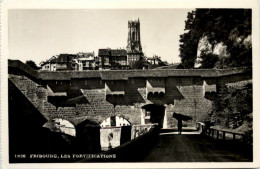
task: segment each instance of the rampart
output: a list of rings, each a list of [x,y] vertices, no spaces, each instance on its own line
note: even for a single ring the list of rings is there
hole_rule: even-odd
[[[145,108],[149,105],[153,105],[163,107],[162,113],[156,122],[161,123],[161,127],[166,128],[172,128],[176,126],[177,121],[172,116],[173,112],[180,113],[192,117],[192,120],[184,122],[184,126],[195,126],[196,121],[203,121],[208,118],[208,115],[211,111],[212,105],[214,98],[220,96],[226,92],[223,89],[226,85],[235,84],[242,81],[248,81],[252,80],[252,69],[230,69],[226,70],[212,69],[182,69],[160,70],[120,70],[92,71],[64,71],[50,72],[36,71],[28,67],[20,61],[9,60],[9,83],[13,83],[40,113],[48,120],[56,118],[61,118],[67,120],[76,126],[81,123],[88,121],[89,123],[99,125],[107,118],[113,116],[118,116],[128,120],[133,125],[144,124],[146,119],[149,118],[148,111],[154,111]]]

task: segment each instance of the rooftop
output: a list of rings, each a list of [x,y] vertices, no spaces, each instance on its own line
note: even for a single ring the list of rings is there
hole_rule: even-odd
[[[87,58],[90,57],[94,57],[94,52],[89,52],[85,53],[81,52],[77,54],[79,58],[80,56],[80,58],[83,57]]]
[[[99,49],[98,54],[99,55],[109,55],[109,50],[111,49]]]
[[[111,56],[127,56],[127,51],[124,49],[115,49],[111,50]]]
[[[100,56],[103,55],[110,55],[111,53],[111,56],[127,56],[127,51],[124,49],[112,49],[109,48],[105,49],[99,49],[98,55]]]
[[[186,77],[190,76],[203,77],[218,77],[231,75],[238,74],[248,73],[252,73],[252,69],[242,69],[244,68],[236,69],[160,69],[154,70],[156,69],[144,70],[95,70],[79,71],[73,71],[73,70],[48,72],[44,71],[37,71],[32,69],[20,61],[18,60],[8,60],[8,64],[9,70],[15,69],[33,76],[38,79],[47,80],[65,80],[91,78],[99,78],[103,80],[126,80],[129,78],[143,77],[147,78],[152,77]]]

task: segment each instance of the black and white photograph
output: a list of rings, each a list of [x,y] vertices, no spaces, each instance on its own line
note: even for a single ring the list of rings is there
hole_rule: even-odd
[[[69,8],[28,7],[6,8],[6,21],[7,55],[1,55],[1,64],[6,63],[5,69],[6,75],[1,71],[1,89],[6,95],[1,94],[1,114],[5,114],[1,121],[1,128],[6,137],[1,149],[5,149],[4,158],[6,164],[54,164],[71,163],[83,165],[100,164],[105,168],[107,163],[115,164],[145,164],[156,165],[165,164],[169,167],[175,167],[179,164],[187,164],[191,167],[200,163],[214,163],[217,167],[226,163],[244,166],[251,164],[260,167],[256,159],[259,152],[254,148],[259,147],[259,127],[255,125],[258,120],[254,85],[257,80],[254,75],[258,70],[258,62],[255,58],[259,48],[259,20],[258,8],[252,4],[260,5],[252,0],[245,5],[223,6],[187,5],[180,6],[179,1],[175,8],[173,0],[170,7],[138,7],[138,1],[133,2],[131,6],[116,7],[116,3],[124,3],[120,1],[112,1],[112,7],[104,6]],[[149,4],[148,1],[139,5]]]

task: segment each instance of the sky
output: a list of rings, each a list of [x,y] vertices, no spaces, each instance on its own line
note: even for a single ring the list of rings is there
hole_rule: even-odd
[[[187,13],[193,9],[88,9],[84,10],[78,9],[11,9],[8,14],[8,37],[9,59],[17,59],[22,61],[31,60],[35,61],[37,65],[41,62],[61,53],[68,53],[75,54],[79,52],[95,52],[95,55],[98,55],[98,49],[109,47],[113,49],[122,48],[126,48],[127,44],[128,26],[128,20],[139,18],[140,22],[141,40],[143,51],[148,58],[154,55],[161,56],[161,59],[170,63],[176,63],[180,62],[179,53],[179,35],[184,34],[185,21],[187,17]]]

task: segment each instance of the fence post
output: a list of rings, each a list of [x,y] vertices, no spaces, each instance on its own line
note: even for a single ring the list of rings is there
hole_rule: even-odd
[[[236,138],[236,134],[234,132],[233,134],[233,140],[237,139]]]
[[[217,129],[217,139],[219,139],[219,131]]]
[[[225,140],[225,131],[223,131],[223,140]]]

